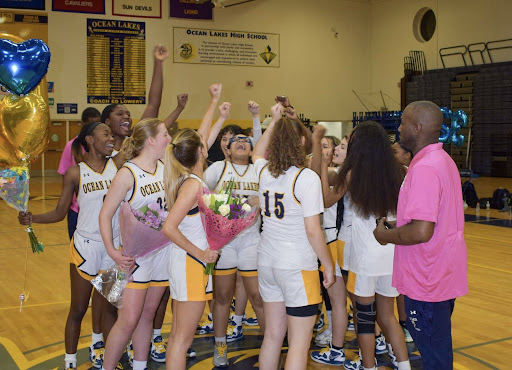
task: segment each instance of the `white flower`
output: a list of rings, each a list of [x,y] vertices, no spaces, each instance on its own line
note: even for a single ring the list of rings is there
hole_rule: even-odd
[[[204,194],[203,196],[202,194],[202,199],[205,205],[208,207],[210,206],[210,195],[208,194]]]
[[[223,194],[215,194],[214,197],[216,201],[222,201],[223,199]]]
[[[219,211],[222,216],[225,216],[229,214],[230,210],[230,206],[225,204],[224,204],[219,207]]]
[[[249,204],[245,203],[242,206],[242,210],[246,212],[250,212],[251,210],[251,206]]]

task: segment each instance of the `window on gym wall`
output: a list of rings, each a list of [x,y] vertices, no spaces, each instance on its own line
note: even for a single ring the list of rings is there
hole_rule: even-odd
[[[416,15],[414,19],[413,26],[413,32],[416,39],[421,42],[426,42],[430,40],[433,36],[435,32],[436,28],[436,18],[435,14],[432,9],[426,7],[419,10]]]

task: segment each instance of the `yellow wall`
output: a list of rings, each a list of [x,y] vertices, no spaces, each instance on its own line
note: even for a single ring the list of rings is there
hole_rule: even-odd
[[[171,56],[165,63],[165,83],[160,118],[164,118],[176,105],[176,94],[187,91],[190,95],[188,106],[180,120],[196,125],[208,102],[207,85],[221,81],[224,86],[221,100],[232,102],[231,118],[236,122],[251,119],[245,105],[251,98],[262,105],[262,119],[268,112],[275,95],[288,94],[298,111],[313,120],[350,120],[354,111],[363,111],[364,107],[351,91],[355,90],[371,109],[378,109],[383,105],[379,91],[383,91],[388,109],[399,109],[400,91],[397,85],[403,75],[403,59],[410,50],[424,50],[429,68],[441,67],[437,51],[440,47],[501,39],[510,37],[510,15],[512,11],[512,1],[506,0],[286,0],[260,0],[222,9],[214,9],[214,21],[187,21],[168,18],[169,9],[168,0],[162,0],[162,19],[146,19],[111,16],[111,0],[105,0],[106,15],[83,14],[47,11],[49,16],[48,34],[52,57],[47,79],[55,82],[55,92],[49,95],[58,103],[78,103],[79,113],[87,106],[86,95],[86,18],[127,19],[146,22],[146,77],[148,90],[151,76],[153,46],[158,43],[166,44],[172,51],[173,27],[193,27],[276,33],[280,34],[281,68],[233,67],[229,66],[173,64]],[[436,12],[438,27],[431,41],[422,44],[413,37],[412,24],[416,12],[427,5]],[[134,119],[140,117],[144,107],[129,104]],[[79,115],[57,115],[52,107],[52,119],[79,119]],[[244,87],[247,80],[254,81],[254,88]],[[47,9],[51,9],[51,0],[46,0]],[[101,111],[105,105],[95,105]]]
[[[440,48],[479,42],[484,42],[503,39],[512,38],[512,28],[509,17],[512,13],[512,1],[506,0],[375,0],[372,5],[371,23],[372,29],[371,38],[372,60],[371,67],[372,71],[371,90],[377,92],[381,90],[392,96],[395,101],[400,102],[400,90],[397,84],[403,76],[403,65],[404,57],[412,50],[421,50],[425,52],[428,69],[443,68],[438,52]],[[435,11],[437,22],[437,28],[432,40],[424,43],[417,41],[413,35],[413,21],[416,14],[422,7],[429,7]],[[462,65],[456,58],[446,59],[446,66],[450,67]],[[400,105],[389,100],[391,109],[399,109]],[[507,58],[500,61],[512,60],[512,53],[508,52]]]
[[[223,9],[214,9],[214,21],[187,21],[167,18],[169,4],[166,0],[162,0],[162,19],[155,20],[49,11],[49,32],[50,46],[53,56],[47,80],[55,82],[55,102],[78,102],[80,112],[86,105],[86,18],[128,19],[146,22],[147,67],[152,66],[151,50],[155,44],[162,43],[172,49],[172,28],[176,26],[263,32],[280,34],[281,68],[263,68],[199,65],[172,64],[172,55],[165,63],[165,83],[163,101],[160,114],[161,119],[176,106],[175,95],[181,92],[189,92],[189,105],[181,117],[187,119],[200,119],[208,101],[207,85],[216,82],[222,82],[224,86],[221,100],[232,102],[231,118],[238,120],[251,118],[246,106],[250,98],[262,104],[262,118],[267,113],[275,95],[286,94],[290,96],[295,107],[308,118],[322,120],[349,119],[360,104],[350,90],[368,90],[370,86],[370,50],[366,47],[370,39],[369,19],[371,3],[334,0],[260,0]],[[129,108],[135,118],[141,115],[143,108],[131,104]],[[245,80],[254,80],[254,88],[245,88]],[[106,13],[111,14],[111,1],[106,0]],[[151,68],[147,68],[146,77],[149,89]],[[59,114],[59,118],[79,118]],[[334,37],[333,27],[339,34],[338,38]],[[51,10],[51,1],[47,0],[47,8]],[[100,110],[105,106],[97,105]]]

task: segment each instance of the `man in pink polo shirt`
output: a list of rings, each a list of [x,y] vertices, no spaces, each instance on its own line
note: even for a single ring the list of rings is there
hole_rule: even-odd
[[[408,317],[407,326],[421,354],[424,369],[453,369],[453,355],[451,335],[451,316],[456,298],[468,293],[467,272],[467,255],[464,237],[464,212],[460,177],[457,167],[438,141],[443,120],[443,116],[438,106],[429,101],[418,101],[408,105],[404,111],[399,129],[401,143],[413,152],[413,158],[399,194],[396,227],[389,229],[385,228],[383,219],[373,233],[381,244],[392,243],[396,244],[395,249],[393,275],[393,285],[405,297],[405,309]]]

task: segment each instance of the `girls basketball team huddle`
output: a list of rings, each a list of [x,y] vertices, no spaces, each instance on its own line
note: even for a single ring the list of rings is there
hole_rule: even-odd
[[[383,126],[373,122],[362,123],[340,141],[334,137],[324,137],[325,129],[318,125],[312,134],[300,121],[287,99],[279,99],[271,109],[271,121],[264,133],[256,124],[253,137],[246,136],[237,125],[220,130],[230,111],[230,103],[219,104],[219,120],[212,124],[223,86],[215,83],[209,87],[210,101],[197,131],[186,128],[169,137],[167,122],[156,119],[158,108],[148,113],[130,130],[131,120],[124,105],[107,106],[102,122],[86,123],[73,143],[73,151],[77,165],[70,167],[64,175],[62,193],[56,209],[44,214],[19,213],[21,224],[58,222],[64,218],[76,193],[79,210],[77,225],[70,244],[71,303],[65,331],[65,366],[70,369],[77,367],[76,355],[81,323],[89,304],[92,288],[90,282],[99,272],[116,264],[124,270],[134,270],[133,278],[123,291],[123,306],[118,310],[97,292],[93,293],[93,330],[90,359],[94,367],[110,370],[121,368],[120,358],[126,350],[133,370],[146,369],[148,358],[165,363],[168,369],[185,369],[187,358],[194,355],[191,345],[206,304],[210,299],[214,331],[213,366],[228,367],[227,338],[230,309],[238,272],[264,335],[259,356],[259,368],[276,369],[281,367],[281,348],[286,335],[289,347],[284,365],[285,369],[305,369],[314,328],[322,301],[329,301],[329,330],[323,336],[324,349],[310,353],[313,360],[350,369],[371,369],[376,367],[375,353],[384,353],[376,344],[376,320],[385,335],[380,337],[395,369],[410,369],[404,333],[394,315],[394,303],[399,294],[391,285],[394,245],[381,246],[373,236],[377,218],[396,215],[398,193],[406,170],[395,158]],[[232,179],[244,185],[236,192],[244,196],[258,196],[262,215],[258,222],[237,236],[220,251],[210,250],[198,208],[197,195],[202,186],[217,191]],[[119,229],[119,208],[124,201],[134,210],[158,202],[168,212],[162,231],[170,243],[156,253],[136,260],[123,255]],[[344,341],[347,324],[347,293],[352,301],[360,355],[351,360],[345,358]],[[170,291],[173,327],[166,346],[161,337],[161,326]],[[207,152],[218,136],[225,158],[206,167]],[[249,110],[259,123],[259,105],[249,101]],[[204,274],[206,263],[216,263],[213,277]],[[149,193],[142,190],[148,185],[157,190]]]

